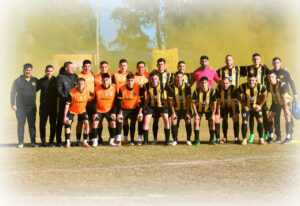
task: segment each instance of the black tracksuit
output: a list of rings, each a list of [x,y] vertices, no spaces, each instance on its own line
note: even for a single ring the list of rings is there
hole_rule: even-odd
[[[36,131],[35,123],[36,117],[36,95],[38,78],[32,77],[28,81],[26,80],[24,75],[22,75],[14,81],[13,86],[11,92],[11,106],[17,106],[16,116],[17,118],[18,124],[17,128],[19,145],[24,143],[24,127],[26,120],[27,119],[29,130],[30,135],[31,143],[35,143]]]
[[[59,108],[57,117],[56,134],[56,139],[58,144],[62,143],[61,142],[61,136],[63,124],[64,111],[67,98],[71,89],[74,87],[77,80],[77,75],[75,74],[70,74],[65,71],[64,67],[62,67],[57,78],[57,89],[58,97],[59,105],[58,103]]]
[[[38,80],[38,90],[41,90],[40,99],[40,105],[39,109],[40,123],[39,125],[40,129],[40,134],[41,140],[43,144],[46,144],[46,125],[48,117],[49,115],[50,129],[50,137],[49,141],[52,145],[53,144],[56,130],[56,126],[57,106],[57,94],[56,81],[56,77],[53,76],[53,77],[49,79],[46,75],[44,77]]]

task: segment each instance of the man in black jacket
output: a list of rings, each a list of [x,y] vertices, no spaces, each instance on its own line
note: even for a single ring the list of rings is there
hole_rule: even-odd
[[[57,78],[57,87],[59,106],[59,110],[57,120],[56,130],[56,134],[57,146],[61,147],[62,145],[61,140],[61,136],[63,124],[64,110],[68,95],[71,89],[74,87],[77,80],[77,76],[74,72],[74,67],[72,63],[68,61],[64,63],[64,66],[60,69],[59,74]]]
[[[57,94],[56,81],[56,77],[53,76],[53,73],[54,69],[52,65],[47,65],[45,71],[45,76],[42,78],[38,80],[38,90],[41,90],[40,99],[40,105],[39,109],[40,123],[39,125],[40,129],[40,136],[43,148],[44,147],[46,147],[46,137],[45,139],[46,133],[46,125],[48,117],[49,115],[50,129],[50,134],[49,145],[50,147],[54,147],[54,143],[53,145],[56,129],[56,125],[57,105]]]
[[[22,75],[14,81],[11,93],[11,107],[16,113],[17,120],[18,124],[17,128],[18,136],[18,148],[23,148],[24,140],[24,126],[27,119],[32,147],[38,147],[35,141],[36,133],[35,121],[36,119],[36,99],[37,83],[38,79],[32,76],[32,68],[33,68],[31,64],[28,63],[23,66],[23,75]]]

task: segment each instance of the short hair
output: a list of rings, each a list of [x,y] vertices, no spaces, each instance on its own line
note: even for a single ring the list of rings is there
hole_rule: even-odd
[[[107,73],[105,73],[101,75],[102,79],[106,78],[110,78],[110,75]]]
[[[153,70],[150,74],[150,77],[152,77],[156,75],[159,76],[159,72],[157,70]]]
[[[179,66],[181,64],[185,64],[185,62],[183,61],[179,61],[177,65]]]
[[[77,79],[76,83],[78,83],[82,81],[85,82],[85,79],[80,77],[80,78]]]
[[[119,65],[123,63],[128,63],[126,59],[122,59],[119,61]]]
[[[54,69],[55,68],[51,65],[47,65],[45,68],[45,70],[48,70],[50,68]]]
[[[225,57],[226,60],[228,57],[234,57],[230,54],[227,54]]]
[[[108,62],[104,60],[105,61],[102,61],[101,60],[100,65],[107,64],[108,66]]]
[[[68,61],[64,63],[64,68],[66,68],[71,64],[73,63],[70,61]]]
[[[33,69],[31,68],[33,68],[32,64],[28,63],[27,63],[23,65],[23,70],[25,70],[29,68]]]
[[[223,79],[223,81],[227,79],[229,82],[232,82],[232,78],[230,76],[227,76],[223,77],[222,81]]]
[[[255,56],[261,57],[260,54],[256,53],[255,52],[252,56],[252,58],[257,57]]]
[[[129,74],[127,74],[126,79],[134,79],[134,75],[131,73]]]
[[[140,64],[144,64],[145,67],[146,65],[147,64],[143,61],[138,61],[136,65],[137,66]]]
[[[255,74],[253,73],[249,73],[247,77],[250,78],[254,77],[257,78]]]
[[[205,76],[204,76],[199,80],[201,81],[199,82],[208,81],[208,78]]]
[[[273,74],[277,75],[275,71],[273,70],[268,70],[267,73],[267,75],[269,75]]]
[[[160,62],[164,62],[165,65],[166,61],[164,58],[160,58],[157,60],[157,64]]]
[[[183,75],[184,74],[180,71],[177,71],[175,74],[175,76],[179,75],[179,74]]]
[[[208,60],[209,60],[208,56],[204,55],[200,57],[200,61],[205,59]]]
[[[274,57],[272,61],[273,62],[277,60],[279,60],[281,63],[281,59],[278,57]]]
[[[83,66],[87,64],[91,64],[91,61],[89,60],[84,60],[83,62]]]

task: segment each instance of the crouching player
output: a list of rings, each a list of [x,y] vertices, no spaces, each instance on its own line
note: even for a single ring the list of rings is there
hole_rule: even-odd
[[[134,139],[136,123],[136,120],[140,121],[139,122],[143,121],[142,106],[144,102],[144,93],[143,88],[142,88],[137,84],[135,84],[134,75],[129,73],[126,77],[126,84],[121,86],[118,93],[117,98],[117,145],[121,147],[121,138],[122,122],[129,119],[131,120],[130,125],[130,136],[131,138],[130,145],[134,145]]]
[[[187,135],[187,143],[188,145],[192,145],[191,140],[190,140],[192,128],[191,127],[191,89],[188,85],[184,83],[184,74],[180,71],[179,71],[175,73],[175,83],[172,84],[167,87],[167,94],[170,107],[172,113],[171,116],[171,120],[172,124],[171,129],[173,140],[172,145],[177,145],[177,141],[179,123],[181,119],[185,120],[186,131]]]
[[[276,73],[273,69],[272,71],[269,71],[268,76],[267,91],[272,94],[272,104],[269,111],[268,116],[269,137],[267,141],[270,144],[273,140],[273,119],[274,119],[276,115],[280,115],[280,112],[283,107],[284,112],[284,116],[286,121],[286,138],[284,142],[282,143],[287,144],[290,142],[292,133],[293,133],[293,126],[290,108],[290,104],[291,98],[288,93],[287,85],[282,81],[278,79]]]
[[[153,70],[150,74],[150,82],[146,83],[144,87],[145,93],[145,102],[144,106],[145,114],[143,128],[143,132],[144,140],[143,145],[147,145],[148,143],[149,124],[152,117],[157,119],[160,117],[162,117],[164,124],[165,141],[165,145],[169,145],[170,143],[170,129],[169,125],[168,112],[166,98],[166,91],[162,86],[160,83],[159,74],[157,70]],[[155,133],[154,135],[154,140],[152,144],[156,144],[157,143],[157,139],[155,137]]]
[[[261,144],[265,144],[264,137],[263,139],[264,127],[262,117],[262,108],[266,100],[267,96],[267,92],[265,87],[261,84],[256,82],[257,79],[255,74],[249,74],[247,78],[247,83],[244,83],[238,87],[238,98],[241,104],[242,110],[242,129],[241,127],[243,139],[242,144],[243,146],[247,145],[247,137],[246,139],[247,131],[247,127],[249,116],[249,115],[253,115],[256,118],[257,122],[257,128],[259,135],[259,143]]]
[[[192,97],[192,106],[195,117],[194,124],[195,141],[195,145],[198,146],[200,145],[199,134],[200,124],[202,116],[205,115],[206,119],[208,122],[210,133],[210,138],[209,143],[214,145],[218,144],[214,142],[215,126],[215,120],[216,106],[217,102],[216,100],[215,91],[211,88],[209,86],[208,78],[204,76],[200,80],[200,87],[195,90]]]
[[[71,134],[71,125],[73,121],[75,114],[79,115],[78,116],[78,121],[83,121],[84,127],[84,134],[83,136],[84,138],[82,146],[85,147],[90,147],[90,146],[87,141],[87,140],[89,133],[89,123],[86,111],[86,106],[88,101],[91,101],[91,98],[90,93],[88,89],[85,89],[85,80],[82,78],[78,78],[76,85],[70,92],[67,100],[64,113],[64,117],[63,121],[65,125],[66,148],[70,148],[71,146],[70,136]]]
[[[220,126],[219,117],[223,119],[222,124],[222,128],[224,137],[221,142],[222,143],[226,143],[227,141],[228,119],[228,114],[229,114],[233,121],[234,135],[234,142],[237,143],[239,142],[239,118],[238,116],[239,110],[237,98],[237,90],[234,85],[231,84],[231,78],[227,76],[226,76],[222,78],[221,84],[217,86],[216,90],[217,108],[217,115],[215,127],[217,139],[217,143],[219,143],[220,131]]]
[[[101,123],[104,116],[108,122],[108,126],[110,138],[109,144],[112,146],[115,146],[114,139],[116,127],[115,121],[116,117],[116,113],[114,104],[116,95],[116,89],[113,84],[112,86],[110,79],[110,75],[108,73],[104,73],[103,75],[102,73],[102,84],[95,89],[95,95],[94,100],[96,104],[96,111],[93,118],[94,119],[92,127],[92,135],[93,137],[92,142],[93,142],[92,146],[94,147],[98,146],[97,136],[98,134],[98,127],[100,121]],[[100,139],[99,141],[100,145],[102,142]]]

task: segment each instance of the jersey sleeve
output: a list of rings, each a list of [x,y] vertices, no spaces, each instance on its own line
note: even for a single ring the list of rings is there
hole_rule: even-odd
[[[283,82],[280,88],[280,94],[286,94],[288,90],[287,89],[287,85],[284,83]]]
[[[172,89],[171,90],[171,86],[167,86],[166,89],[166,91],[168,99],[174,99],[175,97],[175,95]]]
[[[216,92],[213,90],[212,89],[211,96],[211,100],[212,102],[216,102],[217,100],[216,96]]]
[[[215,91],[216,100],[217,99],[221,99],[221,92],[218,86]]]
[[[11,92],[11,96],[10,94],[11,98],[11,106],[15,106],[16,104],[16,99],[17,91],[17,87],[18,83],[17,85],[17,79],[16,79],[13,84]]]
[[[68,95],[66,99],[66,104],[71,104],[72,100],[72,96],[71,93],[68,93]]]
[[[198,98],[198,94],[197,89],[195,89],[192,96],[192,102],[197,102]]]
[[[238,89],[236,88],[235,87],[232,93],[232,97],[230,98],[234,99],[237,99],[238,97]]]
[[[186,91],[186,96],[191,96],[191,87],[187,86],[185,89],[186,90],[185,93]]]
[[[266,87],[262,85],[261,86],[261,90],[260,90],[262,95],[263,94],[266,92],[267,92]]]
[[[286,71],[286,74],[287,80],[291,87],[293,92],[293,95],[297,94],[296,89],[294,82],[291,77],[289,72]]]

